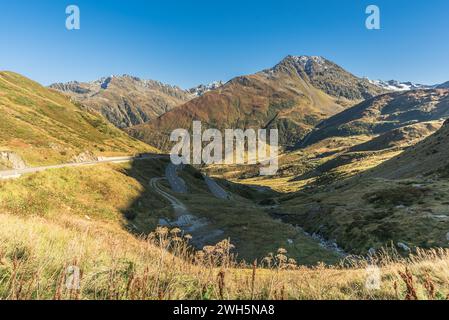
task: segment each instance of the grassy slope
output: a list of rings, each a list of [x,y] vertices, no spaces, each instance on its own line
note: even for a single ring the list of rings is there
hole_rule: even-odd
[[[443,298],[449,293],[447,268],[449,260],[447,251],[437,255],[431,253],[409,261],[386,262],[382,269],[381,289],[370,291],[366,289],[366,262],[362,261],[353,267],[343,268],[321,266],[287,270],[286,265],[273,267],[269,269],[257,269],[253,278],[253,271],[233,264],[219,267],[208,260],[193,259],[176,240],[168,240],[160,233],[159,240],[137,238],[126,230],[128,223],[123,217],[124,208],[135,202],[144,191],[138,173],[158,175],[162,173],[159,161],[150,161],[151,166],[145,166],[145,171],[126,165],[102,165],[89,168],[61,169],[26,176],[18,180],[1,182],[0,201],[0,298],[15,299],[246,299],[365,299],[374,298],[401,299],[405,297],[405,286],[397,273],[407,267],[411,270],[419,298],[430,298],[423,286],[429,274],[435,289],[435,298]],[[69,265],[81,268],[81,290],[68,290],[65,285],[67,280],[65,271]],[[148,191],[145,195],[157,207],[164,208],[164,204]],[[217,276],[219,272],[224,272],[225,284],[221,291]],[[145,218],[143,211],[138,213],[133,223]],[[167,252],[166,248],[173,248],[175,256]],[[147,217],[154,214],[146,212]]]
[[[206,169],[210,174],[242,183],[271,188],[276,191],[285,193],[298,191],[310,186],[327,184],[362,173],[379,165],[386,161],[398,156],[401,152],[423,140],[440,128],[443,121],[430,121],[417,123],[392,130],[380,135],[356,135],[345,137],[333,137],[322,140],[303,149],[282,153],[279,158],[279,169],[275,177],[264,177],[258,176],[258,167],[244,166],[225,167],[221,166],[211,166]]]
[[[312,192],[305,192],[285,197],[284,209],[291,213],[289,219],[300,222],[309,230],[317,231],[335,239],[347,249],[365,253],[370,247],[378,247],[391,240],[396,243],[400,241],[410,246],[429,247],[447,246],[447,234],[449,230],[449,218],[447,210],[449,192],[447,152],[447,144],[449,133],[447,123],[436,133],[398,155],[376,167],[348,180],[343,180],[326,187],[316,189]]]
[[[284,194],[281,198],[281,207],[272,211],[285,221],[300,225],[310,232],[317,232],[329,239],[335,239],[339,245],[350,252],[365,253],[371,248],[378,248],[393,240],[395,244],[402,242],[411,247],[446,247],[449,228],[449,219],[447,212],[448,182],[447,147],[448,132],[447,125],[432,136],[426,137],[440,126],[442,121],[433,121],[395,129],[377,137],[369,136],[338,137],[325,139],[304,149],[282,155],[280,159],[280,171],[278,176],[267,179],[259,177],[235,181],[271,188]]]
[[[26,78],[12,72],[0,72],[0,110],[2,117],[0,124],[0,150],[13,151],[22,157],[28,165],[33,166],[68,162],[75,156],[86,151],[92,152],[96,155],[108,156],[133,154],[144,151],[155,152],[154,148],[133,139],[111,125],[99,115],[85,111],[69,101],[64,95],[48,89]]]
[[[266,195],[257,196],[246,194],[250,199],[240,196],[234,191],[231,201],[217,199],[210,194],[205,183],[186,173],[181,174],[189,186],[189,194],[184,196],[178,196],[189,208],[194,215],[206,218],[211,221],[213,227],[224,231],[223,238],[229,238],[235,244],[240,258],[250,261],[254,259],[263,257],[270,252],[275,252],[279,247],[286,248],[299,263],[305,265],[315,264],[319,262],[334,263],[339,260],[339,256],[332,252],[322,248],[313,240],[292,226],[273,219],[264,209],[254,203],[264,199]],[[288,239],[294,240],[290,245]]]
[[[327,138],[332,137],[344,137],[365,134],[371,135],[384,133],[396,128],[415,123],[436,120],[448,117],[449,90],[417,90],[415,91],[398,92],[381,95],[371,99],[364,101],[359,104],[325,120],[318,125],[315,130],[298,145],[302,147],[310,145]]]
[[[40,216],[55,220],[61,215],[68,214],[83,218],[108,221],[116,225],[121,225],[136,234],[147,234],[156,228],[160,218],[174,219],[172,207],[148,186],[150,178],[164,176],[165,161],[157,160],[149,161],[138,161],[133,164],[121,165],[104,165],[82,168],[69,168],[53,170],[26,176],[17,180],[0,182],[0,211],[23,216]],[[217,199],[210,194],[204,182],[194,177],[195,169],[182,174],[189,187],[189,195],[175,195],[186,204],[192,214],[200,218],[209,219],[211,229],[224,230],[223,234],[216,242],[229,237],[236,246],[240,258],[250,260],[262,257],[280,247],[286,247],[301,264],[313,264],[321,261],[332,263],[338,261],[338,256],[320,247],[316,242],[289,225],[274,220],[251,200],[235,195],[233,202]],[[294,243],[288,245],[288,239],[292,239]]]

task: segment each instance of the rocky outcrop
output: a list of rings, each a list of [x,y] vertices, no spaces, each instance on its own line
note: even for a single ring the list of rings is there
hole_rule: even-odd
[[[6,167],[13,169],[23,169],[27,167],[25,163],[21,157],[17,154],[13,152],[7,151],[0,151],[0,162],[6,164]]]
[[[98,157],[93,154],[93,153],[89,151],[84,151],[86,152],[81,153],[78,155],[73,157],[72,160],[75,163],[80,163],[89,162],[98,161]]]

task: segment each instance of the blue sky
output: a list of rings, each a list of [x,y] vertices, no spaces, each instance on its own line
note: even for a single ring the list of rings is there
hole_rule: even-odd
[[[86,81],[113,74],[129,74],[179,85],[185,88],[215,80],[228,80],[237,75],[253,73],[272,66],[287,55],[322,55],[357,75],[378,79],[399,79],[432,84],[449,81],[449,0],[420,1],[392,0],[326,0],[224,1],[169,1],[65,0],[15,1],[0,0],[0,69],[16,71],[44,84],[73,80]],[[65,7],[71,4],[77,4],[81,11],[81,31],[68,31],[65,27]],[[381,10],[381,30],[366,30],[365,25],[365,8],[370,4],[377,4]]]

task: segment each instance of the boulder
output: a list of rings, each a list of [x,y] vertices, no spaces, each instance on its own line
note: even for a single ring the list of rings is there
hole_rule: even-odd
[[[0,151],[0,161],[6,163],[7,167],[9,167],[12,169],[22,169],[27,168],[26,164],[25,163],[21,157],[17,154],[13,152],[7,151]]]

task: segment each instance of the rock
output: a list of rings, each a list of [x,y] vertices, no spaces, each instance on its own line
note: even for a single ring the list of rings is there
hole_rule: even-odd
[[[89,151],[86,151],[72,158],[73,163],[74,162],[77,163],[89,162],[98,161],[98,157],[93,154],[93,153]]]
[[[27,167],[25,163],[21,157],[17,154],[13,152],[7,151],[0,151],[0,161],[5,162],[6,162],[7,166],[11,168],[12,169],[22,169],[27,168]]]
[[[405,251],[411,252],[409,251],[411,251],[410,247],[409,247],[405,244],[401,242],[399,242],[398,241],[397,246]]]
[[[443,126],[449,126],[449,119],[446,119],[444,123],[443,122]]]
[[[287,239],[287,242],[289,245],[293,245],[294,241],[291,239]]]

